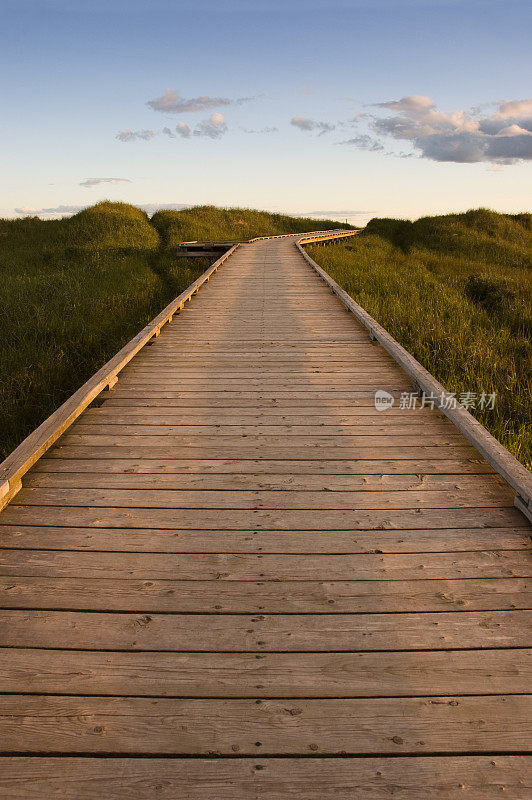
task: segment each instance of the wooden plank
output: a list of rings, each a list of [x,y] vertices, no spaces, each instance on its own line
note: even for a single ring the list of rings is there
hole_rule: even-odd
[[[240,473],[210,474],[201,472],[189,473],[156,474],[132,472],[116,472],[91,470],[75,471],[72,462],[68,462],[69,470],[63,473],[42,471],[28,475],[24,483],[25,488],[97,489],[229,491],[239,490],[268,491],[290,491],[346,493],[373,492],[412,491],[416,493],[423,491],[448,491],[480,493],[502,488],[507,494],[507,485],[499,476],[473,475],[456,476],[447,474],[425,475],[418,473],[402,474],[357,475],[283,474]]]
[[[183,448],[208,448],[212,449],[235,448],[246,446],[250,448],[264,448],[266,452],[280,443],[279,437],[273,435],[241,434],[231,433],[216,440],[208,434],[181,435],[178,431],[173,435],[156,435],[124,434],[114,432],[110,434],[78,434],[73,432],[65,434],[62,440],[62,446],[96,446],[101,447],[118,446],[157,447],[164,446],[165,441],[171,442]],[[323,448],[346,450],[352,450],[368,448],[388,448],[392,441],[395,448],[437,447],[446,449],[448,456],[454,447],[463,448],[463,438],[451,433],[424,431],[411,434],[390,436],[381,434],[369,435],[319,435],[309,436],[303,435],[283,440],[283,449],[290,450],[305,449],[309,450]]]
[[[184,399],[197,405],[196,401],[204,400],[203,405],[215,408],[217,403],[224,406],[228,404],[228,400],[237,401],[252,401],[256,407],[258,401],[264,401],[264,408],[268,403],[303,408],[307,405],[313,406],[322,401],[326,401],[326,405],[340,405],[344,407],[353,407],[358,401],[363,405],[374,407],[375,392],[377,388],[393,392],[402,391],[404,387],[381,385],[371,388],[336,389],[310,386],[301,383],[297,389],[265,387],[248,390],[247,386],[220,388],[184,388],[180,390],[161,387],[123,388],[118,385],[113,392],[113,404],[120,399],[145,399],[149,404],[156,400],[169,400]],[[140,407],[143,403],[135,403]],[[178,407],[172,402],[172,407]]]
[[[90,753],[226,755],[288,754],[307,755],[330,754],[472,753],[485,751],[512,752],[528,748],[527,737],[532,726],[532,697],[520,695],[402,698],[273,700],[227,700],[34,696],[4,695],[1,700],[0,745],[3,753]]]
[[[402,418],[397,415],[385,418],[367,415],[362,417],[352,416],[296,416],[283,413],[276,416],[263,414],[246,417],[239,416],[236,409],[223,410],[216,414],[202,413],[200,408],[195,415],[180,416],[179,411],[162,413],[158,410],[126,409],[108,409],[104,405],[100,408],[91,409],[82,425],[79,421],[75,426],[78,432],[101,432],[114,432],[106,430],[115,427],[137,429],[140,434],[144,428],[166,428],[165,433],[170,433],[174,428],[184,434],[199,433],[211,433],[220,428],[225,429],[237,428],[241,431],[249,428],[249,433],[261,433],[274,434],[276,430],[285,435],[312,435],[321,434],[348,435],[353,429],[364,435],[375,433],[387,434],[399,428],[417,432],[423,428],[448,432],[449,426],[411,413]]]
[[[141,613],[163,612],[268,613],[353,613],[467,610],[526,609],[532,607],[531,581],[518,578],[391,581],[384,580],[366,581],[255,581],[199,581],[135,579],[114,579],[0,576],[0,602],[6,609],[83,609],[123,611]]]
[[[376,391],[383,389],[392,394],[399,396],[401,392],[410,392],[412,387],[408,381],[400,376],[382,381],[376,375],[373,379],[347,380],[343,383],[337,381],[317,380],[312,382],[302,379],[298,381],[282,380],[266,381],[241,378],[233,381],[229,378],[217,380],[207,375],[202,379],[177,380],[171,381],[162,377],[124,379],[119,389],[120,395],[135,391],[148,393],[165,391],[192,392],[213,392],[225,395],[229,392],[245,392],[249,394],[254,391],[262,393],[276,395],[304,393],[308,396],[315,396],[320,393],[326,395],[349,396],[350,392],[364,392],[368,395],[374,395]]]
[[[390,425],[306,425],[284,425],[281,421],[276,425],[261,425],[226,424],[222,418],[214,425],[183,425],[161,424],[154,422],[145,423],[137,422],[122,424],[114,421],[77,423],[71,427],[71,435],[84,436],[134,436],[138,437],[153,436],[178,437],[199,436],[217,437],[224,436],[258,436],[269,437],[274,436],[299,437],[349,437],[356,444],[359,438],[368,436],[401,438],[414,436],[423,440],[427,434],[434,436],[440,435],[445,438],[455,436],[448,426],[439,423],[417,424],[397,423]]]
[[[529,800],[532,787],[532,760],[524,756],[491,756],[482,756],[363,758],[239,758],[221,759],[139,758],[7,757],[0,759],[0,791],[12,800],[42,800],[63,795],[75,800],[94,800],[95,794],[110,800],[151,800],[156,797],[166,800],[203,800],[207,797],[219,800],[277,800],[291,796],[314,800],[336,800],[342,798],[372,800],[422,800],[433,796],[440,800],[456,800],[457,795],[468,800],[498,800],[502,795],[517,800]]]
[[[59,506],[27,506],[9,505],[3,512],[2,523],[14,525],[50,525],[58,527],[80,527],[147,528],[173,530],[179,525],[179,530],[249,530],[252,523],[254,530],[333,530],[440,529],[446,526],[453,528],[522,527],[529,529],[526,519],[514,508],[487,508],[380,510],[296,510],[276,509],[269,510],[229,509],[181,509],[177,519],[175,509],[157,509],[104,507],[90,508]]]
[[[321,460],[229,459],[225,458],[213,459],[176,458],[170,459],[153,457],[143,458],[98,457],[78,458],[68,451],[57,449],[41,459],[32,470],[32,477],[37,473],[45,472],[78,473],[104,473],[109,475],[118,473],[141,474],[192,474],[196,476],[220,474],[239,476],[248,474],[277,475],[295,477],[302,475],[356,476],[391,475],[444,475],[493,474],[493,468],[480,458],[476,458],[472,450],[467,458],[427,459],[353,459]]]
[[[341,409],[343,414],[355,409],[367,408],[373,415],[375,411],[375,394],[361,390],[344,393],[317,392],[309,389],[308,394],[272,393],[268,396],[263,393],[225,393],[221,396],[202,394],[198,392],[156,392],[150,393],[144,390],[129,390],[118,393],[118,384],[111,397],[105,399],[104,407],[109,408],[122,408],[133,407],[139,409],[147,408],[196,409],[204,408],[209,410],[231,407],[235,409],[242,409],[245,415],[245,409],[253,409],[253,413],[257,413],[257,409],[275,413],[269,409],[280,409],[280,413],[284,413],[284,409],[294,409],[298,412],[308,408],[315,409],[325,399],[326,403],[321,405],[328,411],[337,408]],[[396,409],[396,413],[401,413]]]
[[[530,577],[532,570],[532,555],[517,551],[463,552],[459,553],[322,555],[318,554],[207,554],[113,553],[31,550],[4,550],[0,558],[0,574],[7,576],[40,576],[110,578],[118,579],[133,578],[148,580],[165,580],[176,578],[183,580],[277,581],[281,580],[310,581],[323,579],[334,580],[398,580],[471,578]]]
[[[147,447],[141,444],[115,445],[60,444],[48,452],[48,458],[95,458],[99,459],[118,458],[129,458],[145,460],[175,459],[212,460],[256,460],[262,458],[267,461],[280,460],[297,461],[306,459],[311,462],[339,460],[340,461],[433,460],[454,461],[459,459],[470,460],[476,465],[479,461],[477,453],[471,448],[454,445],[444,445],[436,446],[419,444],[415,446],[375,445],[363,447],[352,444],[348,446],[327,446],[318,442],[312,447],[300,446],[300,443],[285,445],[285,441],[281,440],[278,446],[252,442],[243,438],[240,444],[230,444],[226,441],[195,446],[180,444],[167,444],[158,436],[158,443]],[[380,466],[377,471],[382,472],[384,467]]]
[[[442,611],[438,613],[294,614],[156,614],[109,613],[24,610],[0,610],[0,646],[26,648],[67,648],[79,650],[269,652],[323,652],[451,650],[478,648],[523,648],[532,646],[532,612],[525,610],[503,611]],[[485,684],[477,681],[475,691],[485,691]]]
[[[532,676],[532,650],[508,650],[389,653],[263,654],[259,656],[249,653],[121,653],[8,648],[0,650],[0,670],[3,691],[12,693],[127,696],[196,697],[326,698],[349,697],[397,697],[468,694],[528,693]]]
[[[318,350],[303,349],[287,351],[281,353],[267,352],[262,348],[258,351],[241,352],[218,350],[212,348],[200,348],[192,353],[185,347],[172,346],[165,348],[157,346],[135,358],[134,368],[147,371],[153,367],[179,371],[184,368],[183,356],[186,356],[186,369],[195,372],[216,369],[235,369],[256,371],[262,367],[275,370],[278,374],[290,374],[293,368],[310,373],[324,369],[333,372],[340,370],[357,370],[361,365],[368,370],[380,369],[380,365],[388,367],[395,364],[392,358],[386,354],[367,347],[361,347],[355,355],[350,348],[347,354],[331,349],[325,352]]]
[[[431,415],[418,411],[405,411],[403,416],[398,413],[382,415],[368,407],[354,408],[346,411],[320,408],[301,410],[298,414],[295,410],[273,408],[265,413],[259,410],[231,408],[219,408],[214,412],[208,408],[190,408],[183,411],[153,407],[144,408],[130,407],[109,407],[106,402],[100,407],[88,408],[83,417],[83,420],[104,422],[110,424],[194,425],[232,425],[245,426],[249,425],[268,426],[287,425],[294,426],[319,425],[388,427],[397,425],[401,421],[407,425],[431,425]]]
[[[494,483],[480,488],[475,492],[456,488],[443,491],[424,490],[364,491],[359,489],[349,491],[261,490],[244,489],[232,490],[200,489],[196,490],[101,488],[54,488],[28,487],[21,490],[13,501],[13,506],[60,506],[77,507],[89,505],[93,507],[187,509],[318,509],[322,510],[355,509],[410,509],[414,508],[447,509],[489,507],[500,509],[513,506],[514,493],[508,488],[504,488]]]
[[[279,364],[274,353],[264,356],[262,350],[242,355],[231,352],[225,354],[207,351],[201,360],[189,361],[188,354],[194,345],[193,335],[190,342],[183,342],[181,348],[174,348],[147,355],[140,361],[129,368],[127,375],[132,378],[136,376],[147,378],[153,374],[159,379],[167,378],[173,381],[183,378],[187,383],[212,378],[218,381],[229,378],[245,382],[258,379],[263,374],[271,381],[278,380],[283,383],[290,381],[291,377],[297,377],[296,382],[313,384],[314,379],[327,377],[332,385],[338,378],[342,383],[358,376],[365,375],[369,381],[380,380],[395,380],[400,376],[392,360],[372,355],[371,350],[357,358],[334,358],[333,354],[326,353],[311,360],[303,353],[296,353]],[[418,398],[417,405],[422,405]]]
[[[3,548],[27,549],[186,553],[411,553],[501,550],[530,550],[531,538],[526,528],[463,529],[379,531],[327,531],[326,535],[321,531],[263,531],[173,530],[98,528],[83,528],[43,526],[15,526],[0,524],[0,536]]]

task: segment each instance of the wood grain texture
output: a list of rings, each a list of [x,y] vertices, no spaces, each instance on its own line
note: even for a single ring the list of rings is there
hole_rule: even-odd
[[[501,550],[530,550],[530,535],[526,528],[402,530],[396,531],[326,531],[290,531],[170,530],[119,528],[91,528],[20,525],[0,525],[0,536],[4,549],[86,550],[120,552],[173,553],[269,553],[290,554],[414,553]]]
[[[133,653],[70,651],[43,649],[0,649],[0,678],[4,692],[67,694],[71,695],[189,697],[317,698],[432,695],[528,693],[532,676],[532,650],[445,651],[441,652],[389,653],[266,654],[238,653]]]
[[[371,754],[508,752],[529,750],[532,721],[532,697],[521,695],[398,698],[265,700],[239,699],[192,699],[73,697],[5,694],[0,699],[0,753],[97,753],[201,755],[216,754],[268,755]]]
[[[0,647],[31,647],[100,650],[250,652],[338,652],[397,651],[432,649],[448,651],[459,648],[520,648],[532,646],[532,611],[456,611],[448,612],[347,614],[335,613],[313,614],[231,614],[207,613],[202,615],[88,613],[84,612],[3,610],[0,614]],[[516,664],[521,655],[520,651],[515,653]]]
[[[328,579],[317,581],[201,581],[95,578],[65,578],[49,575],[45,577],[0,576],[0,601],[5,608],[40,609],[86,609],[136,612],[141,613],[161,612],[270,613],[358,613],[424,611],[526,609],[532,608],[532,582],[526,579],[502,577],[495,579],[468,579],[397,581],[378,580],[370,581],[332,581]]]
[[[377,553],[329,555],[315,554],[199,554],[113,553],[30,550],[4,550],[0,556],[0,575],[9,576],[25,575],[71,577],[159,580],[177,579],[184,580],[276,581],[283,580],[310,581],[321,580],[407,580],[414,581],[420,578],[442,580],[458,577],[465,578],[532,577],[532,556],[518,551],[505,551],[409,554],[381,554]]]
[[[94,800],[95,795],[111,800],[177,800],[203,800],[215,797],[219,800],[277,800],[290,796],[314,800],[407,800],[425,800],[428,796],[442,800],[456,800],[457,796],[471,800],[498,800],[502,795],[517,800],[529,800],[532,789],[532,762],[529,756],[500,756],[359,758],[252,758],[208,759],[152,758],[41,758],[5,757],[0,759],[0,788],[10,800],[35,800],[64,797],[74,800]]]

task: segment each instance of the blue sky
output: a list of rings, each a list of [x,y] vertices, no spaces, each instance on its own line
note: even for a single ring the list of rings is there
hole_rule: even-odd
[[[37,212],[46,216],[61,208],[77,208],[105,198],[128,201],[152,209],[160,205],[209,203],[248,206],[298,213],[326,214],[360,223],[375,215],[411,217],[483,206],[510,212],[530,209],[532,179],[532,98],[530,42],[532,7],[522,0],[295,0],[265,2],[246,0],[104,0],[2,0],[1,77],[4,113],[0,133],[4,164],[0,216]]]

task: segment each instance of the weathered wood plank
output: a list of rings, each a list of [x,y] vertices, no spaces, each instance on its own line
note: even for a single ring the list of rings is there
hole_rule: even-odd
[[[425,800],[428,796],[442,800],[456,800],[458,795],[466,800],[498,800],[502,795],[517,800],[529,800],[532,789],[532,759],[521,756],[423,757],[384,758],[241,758],[221,759],[139,758],[5,757],[0,759],[0,791],[12,800],[40,800],[64,796],[72,800],[94,800],[95,795],[111,800],[151,800],[155,797],[165,800],[204,800],[209,797],[221,800],[279,800],[290,796],[313,800],[390,800]]]
[[[113,445],[61,444],[49,451],[47,458],[76,459],[94,458],[99,459],[130,458],[144,460],[188,459],[195,460],[255,460],[263,458],[267,461],[279,460],[298,461],[307,459],[313,465],[322,460],[355,461],[372,461],[401,460],[416,461],[425,460],[450,462],[459,460],[470,461],[474,464],[479,462],[478,454],[471,448],[458,445],[426,445],[408,446],[391,444],[366,446],[350,444],[343,440],[346,446],[321,444],[317,441],[313,447],[301,446],[301,442],[289,443],[282,439],[278,445],[250,442],[244,437],[240,443],[231,444],[226,441],[210,444],[206,438],[204,445],[167,444],[161,437],[157,437],[157,442],[148,447],[138,443]],[[378,472],[382,472],[384,467],[378,466]]]
[[[354,435],[346,436],[342,434],[336,436],[332,435],[301,436],[293,437],[297,442],[284,441],[284,448],[289,449],[305,448],[307,451],[325,448],[351,449],[352,455],[357,448],[387,448],[390,444],[390,438],[386,435]],[[78,434],[69,432],[64,435],[61,442],[63,446],[77,445],[106,447],[117,446],[159,447],[163,442],[163,436],[112,433],[108,434]],[[393,436],[393,443],[396,448],[438,447],[448,454],[452,453],[454,447],[459,448],[463,447],[463,438],[458,434],[425,431],[427,432]],[[233,433],[224,436],[222,441],[215,444],[219,450],[234,447],[260,448],[267,452],[267,448],[279,446],[279,439],[276,435],[240,434]],[[175,433],[173,437],[168,434],[168,441],[174,441],[184,448],[212,447],[212,436],[199,434],[183,435]]]
[[[280,421],[275,425],[246,425],[241,423],[229,425],[222,419],[211,425],[180,425],[149,423],[122,424],[108,421],[104,423],[87,422],[75,423],[71,428],[71,434],[81,436],[161,436],[176,437],[201,436],[217,437],[222,436],[276,436],[299,437],[333,436],[354,438],[373,436],[379,438],[384,436],[405,437],[419,436],[420,437],[440,435],[444,437],[455,435],[451,427],[437,421],[412,425],[405,422],[401,423],[397,420],[394,425],[312,425],[299,425],[295,426],[285,425]]]
[[[264,652],[374,651],[443,650],[478,648],[515,648],[532,647],[532,610],[501,611],[442,611],[438,613],[300,614],[202,614],[119,614],[113,613],[22,610],[0,610],[0,646],[27,648],[62,648],[96,650]],[[479,682],[475,688],[486,688]]]
[[[7,609],[84,609],[124,611],[142,613],[160,612],[271,613],[355,613],[424,611],[526,609],[532,607],[532,586],[530,580],[516,578],[395,581],[292,581],[204,581],[112,579],[0,576],[0,602]]]
[[[402,491],[428,491],[432,492],[453,491],[480,493],[500,488],[506,489],[506,484],[497,476],[474,475],[390,474],[368,475],[336,475],[332,476],[316,474],[301,475],[297,474],[226,473],[221,475],[204,473],[150,474],[134,472],[125,470],[120,473],[87,469],[76,472],[69,461],[70,470],[62,473],[42,471],[29,475],[23,485],[28,488],[67,489],[94,489],[230,491],[236,490],[309,492],[358,493]]]
[[[162,754],[287,754],[309,755],[330,754],[472,753],[485,751],[510,752],[528,749],[532,724],[532,697],[524,695],[350,699],[260,700],[233,700],[31,696],[5,695],[0,700],[0,746],[3,753],[32,752]]]
[[[379,531],[327,531],[326,535],[321,531],[217,531],[133,529],[102,528],[98,529],[44,526],[15,526],[0,524],[0,541],[3,548],[28,549],[121,551],[132,552],[207,553],[399,553],[450,552],[488,550],[529,550],[531,542],[529,531],[525,528],[462,529]]]
[[[299,414],[294,412],[298,409],[284,409],[272,408],[261,414],[256,409],[218,408],[215,413],[210,408],[169,409],[125,407],[126,408],[109,407],[106,401],[102,406],[88,408],[81,419],[91,422],[103,422],[111,424],[146,424],[169,425],[203,425],[274,426],[317,426],[326,425],[343,426],[361,426],[383,427],[396,426],[401,423],[407,426],[418,425],[429,426],[434,422],[432,415],[421,412],[407,411],[383,415],[367,406],[345,410],[339,409],[301,409]],[[436,424],[442,421],[436,418]]]
[[[436,509],[479,508],[512,508],[515,494],[509,489],[502,487],[494,482],[472,491],[456,488],[439,491],[424,489],[365,491],[360,489],[348,491],[265,490],[242,489],[225,491],[216,489],[178,490],[159,488],[150,489],[100,488],[64,488],[28,487],[21,490],[13,501],[13,506],[40,506],[140,508],[179,509],[302,509],[338,510],[343,509],[406,509],[421,508]]]
[[[470,452],[470,458],[424,459],[359,459],[315,460],[233,459],[221,458],[213,459],[175,458],[125,458],[109,456],[81,458],[62,448],[56,450],[54,458],[43,457],[33,468],[31,475],[42,472],[81,473],[91,473],[100,472],[109,475],[114,473],[163,474],[186,473],[201,477],[216,474],[239,476],[249,474],[283,476],[285,481],[301,475],[358,476],[389,475],[450,475],[454,477],[472,474],[492,474],[493,470],[487,463]]]
[[[0,557],[0,574],[7,576],[42,576],[161,580],[175,579],[186,580],[244,581],[313,580],[398,580],[472,578],[532,577],[532,555],[516,551],[505,551],[409,554],[347,554],[335,555],[309,554],[229,554],[105,553],[86,551],[4,550]]]
[[[122,653],[9,648],[0,650],[0,676],[3,691],[12,693],[128,696],[195,697],[326,698],[349,697],[403,697],[440,695],[526,693],[530,691],[532,672],[532,650],[506,650],[391,653],[262,654],[242,653]]]
[[[176,519],[176,510],[108,507],[90,508],[59,506],[26,506],[10,505],[3,512],[3,523],[14,525],[47,525],[67,527],[90,527],[147,528],[175,530],[178,524],[180,530],[249,530],[251,523],[254,530],[333,530],[440,529],[444,527],[460,528],[517,527],[529,528],[526,520],[516,509],[508,508],[498,509],[482,508],[391,510],[266,510],[234,509],[221,511],[217,509],[183,509]]]

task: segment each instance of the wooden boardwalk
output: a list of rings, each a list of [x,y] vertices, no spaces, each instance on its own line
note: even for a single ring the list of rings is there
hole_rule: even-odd
[[[1,571],[0,675],[2,688],[0,727],[0,796],[8,799],[149,800],[385,800],[530,799],[531,658],[530,525],[513,506],[514,494],[444,416],[431,409],[375,411],[374,392],[412,392],[411,381],[329,290],[286,237],[241,246],[179,316],[121,372],[119,381],[101,405],[89,407],[24,478],[24,487],[0,515]]]

